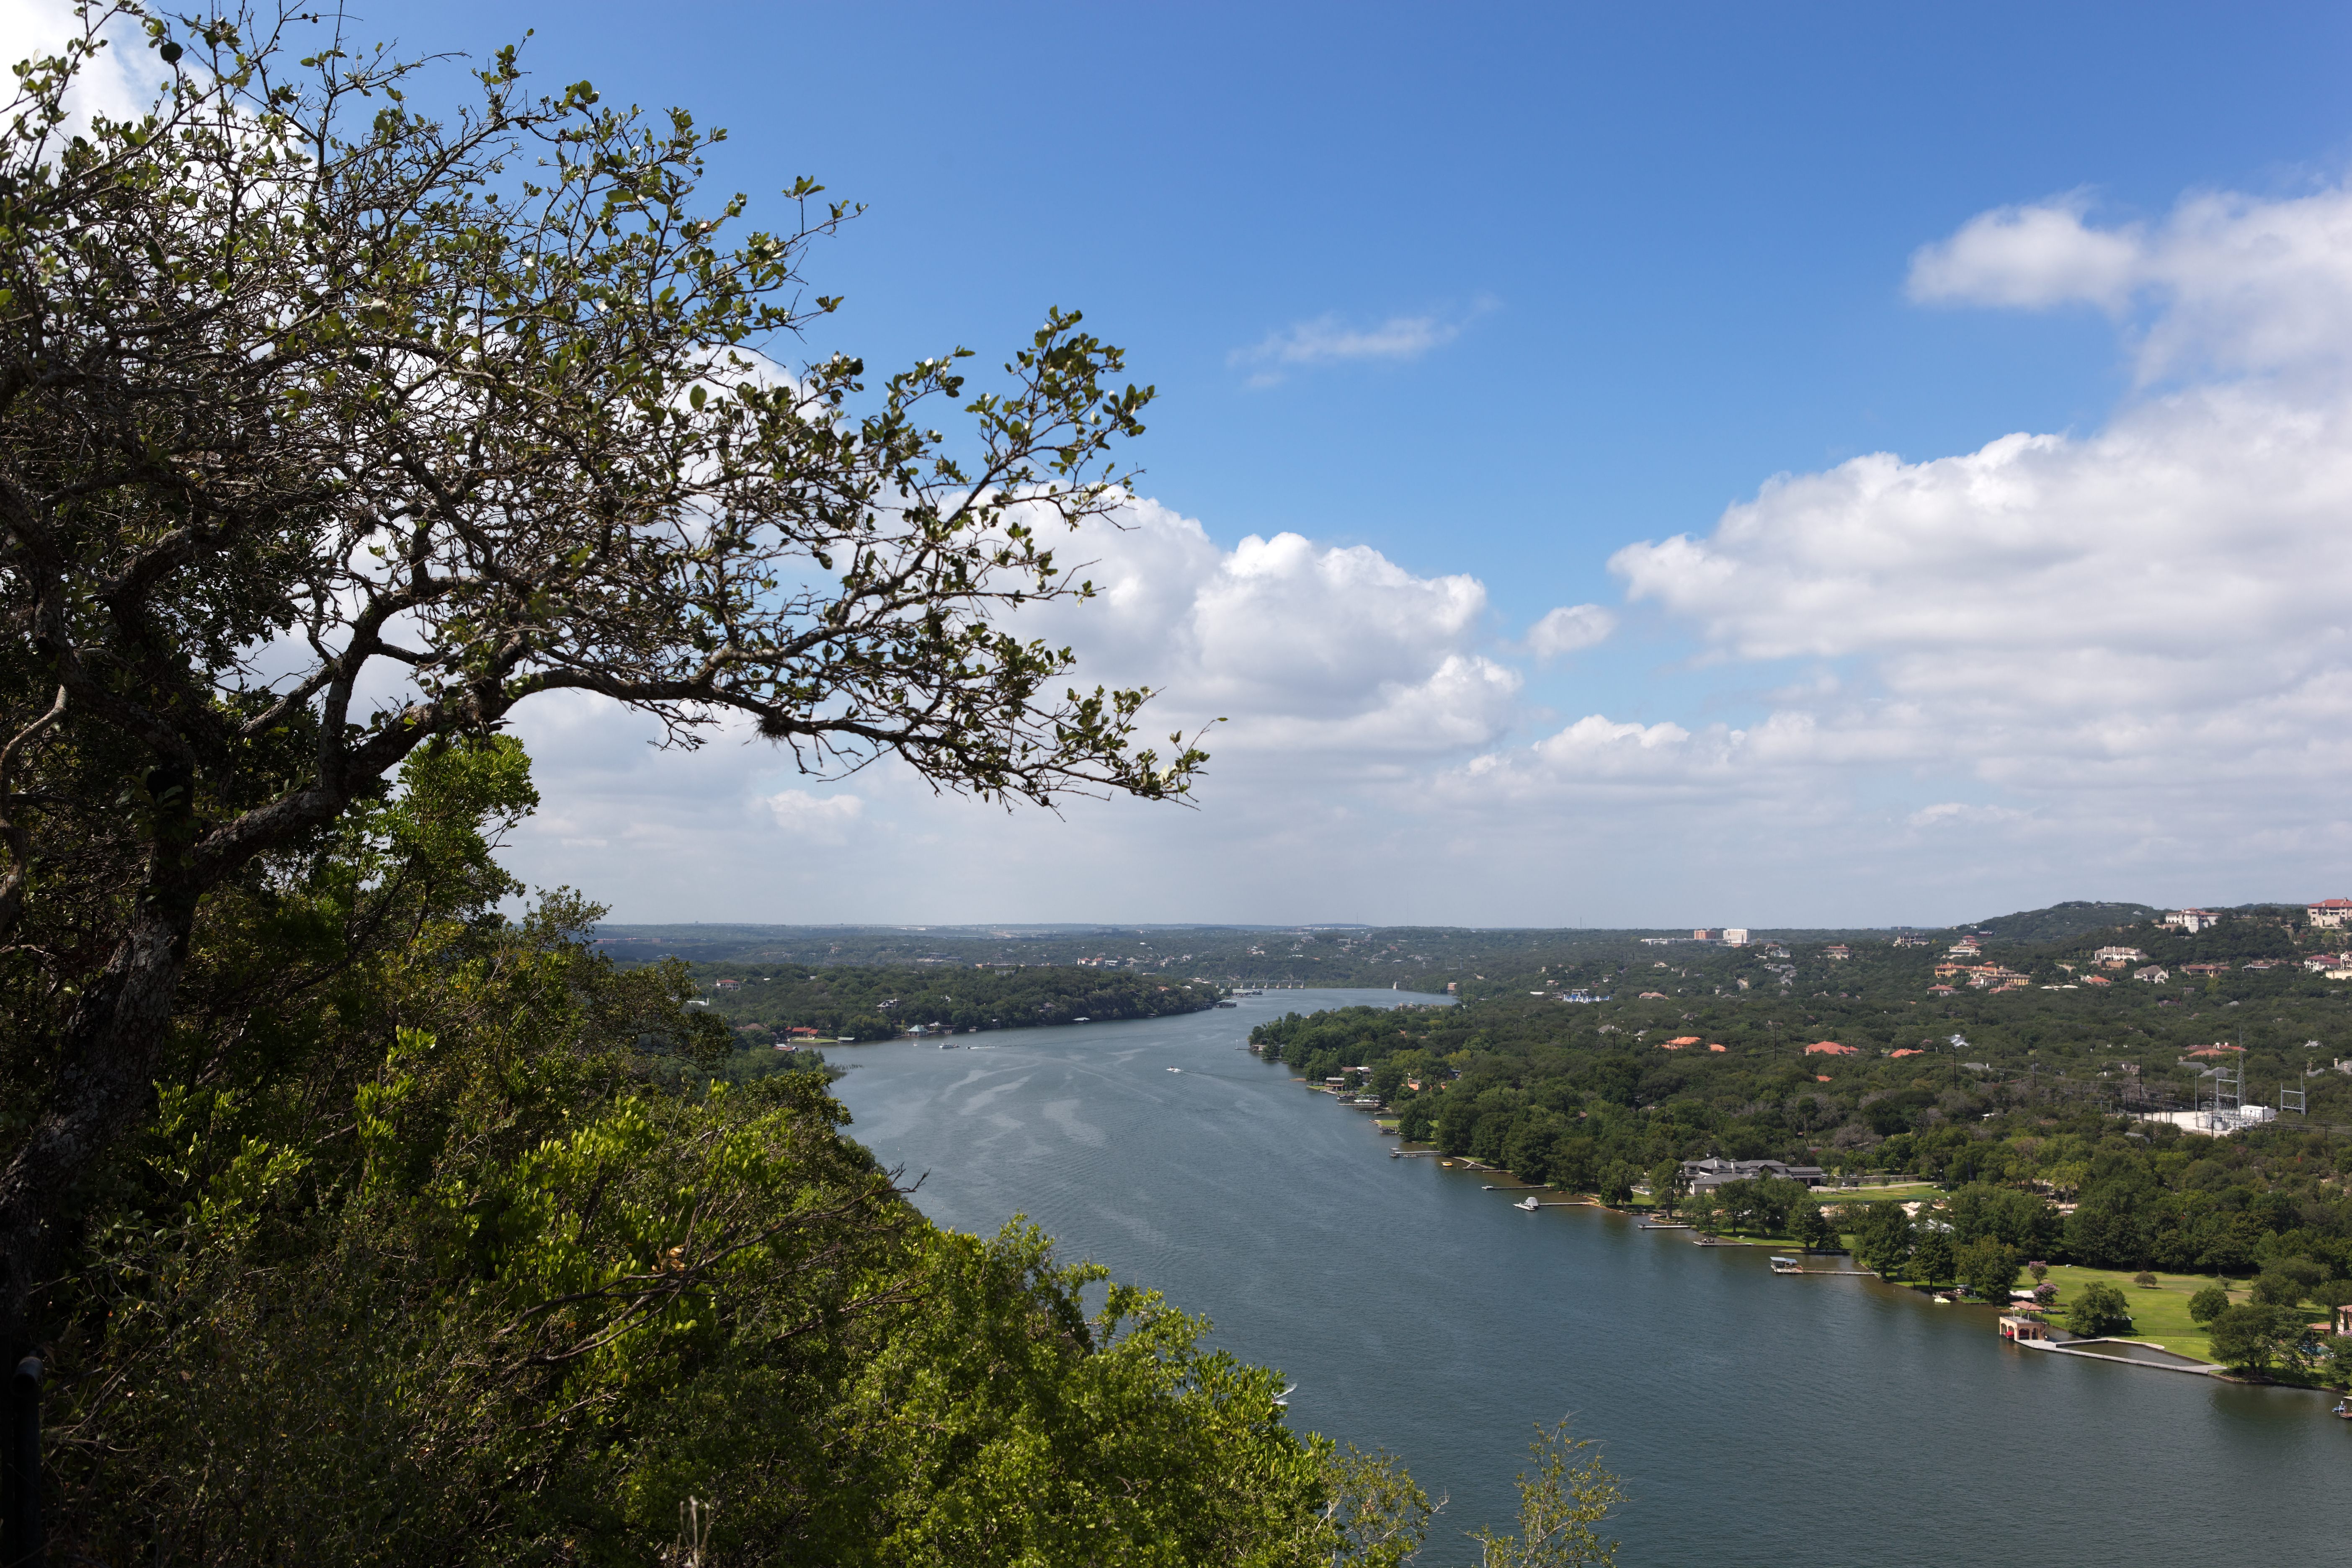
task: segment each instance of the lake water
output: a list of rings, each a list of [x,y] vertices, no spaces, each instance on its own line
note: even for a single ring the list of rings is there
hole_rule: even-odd
[[[2126,1563],[2149,1568],[2343,1561],[2352,1523],[2352,1424],[2329,1418],[2327,1397],[2005,1347],[1984,1308],[1945,1307],[1870,1279],[1772,1276],[1761,1247],[1706,1247],[1588,1207],[1519,1213],[1479,1174],[1391,1158],[1370,1120],[1240,1049],[1252,1024],[1290,1010],[1407,999],[1385,991],[1278,992],[1188,1017],[960,1037],[974,1049],[898,1044],[834,1047],[856,1138],[924,1184],[916,1201],[938,1223],[985,1234],[1023,1212],[1079,1255],[1215,1321],[1215,1342],[1295,1379],[1293,1425],[1400,1455],[1432,1494],[1449,1494],[1423,1562],[1475,1563],[1462,1531],[1508,1521],[1532,1426],[1572,1413],[1577,1434],[1599,1439],[1632,1499],[1614,1522],[1624,1564],[1880,1565],[1915,1562]]]

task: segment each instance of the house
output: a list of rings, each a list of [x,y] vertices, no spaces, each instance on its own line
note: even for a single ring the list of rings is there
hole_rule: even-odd
[[[1837,1056],[1852,1056],[1860,1054],[1859,1048],[1832,1041],[1823,1041],[1805,1046],[1803,1054],[1821,1054]]]
[[[1844,961],[1850,959],[1852,955],[1851,948],[1843,944],[1832,944],[1824,949],[1825,957],[1832,961]]]
[[[2110,986],[2113,983],[2111,979],[2104,976],[2091,975],[2084,977],[2083,984],[2100,986]]]
[[[2162,923],[2168,926],[2176,927],[2190,935],[2219,924],[2222,917],[2219,912],[2200,909],[2185,909],[2164,914]]]
[[[1921,1054],[1925,1054],[1923,1049],[1918,1047],[1905,1047],[1895,1049],[1889,1053],[1891,1058],[1899,1058]]]
[[[2144,962],[2147,956],[2142,950],[2130,947],[2110,946],[2097,949],[2092,956],[2094,960],[2109,967],[2120,967],[2127,963]]]
[[[1727,1053],[1727,1047],[1718,1043],[1710,1043],[1706,1048],[1710,1053]]]
[[[795,1039],[808,1038],[814,1039],[821,1037],[820,1031],[814,1027],[805,1026],[793,1026],[786,1031],[789,1037]]]
[[[1948,997],[1957,994],[1956,989],[1950,985],[1938,984],[1929,987],[1930,994],[1938,996]]]
[[[2181,973],[2207,977],[2216,977],[2229,973],[2230,965],[2224,963],[2193,963],[2180,965]]]
[[[1672,1049],[1679,1049],[1700,1044],[1702,1039],[1698,1037],[1681,1037],[1662,1044],[1660,1048]]]
[[[2308,924],[2313,929],[2345,929],[2352,926],[2352,900],[2329,899],[2310,903],[2306,910]]]
[[[2187,1057],[2203,1058],[2225,1058],[2231,1055],[2242,1053],[2244,1047],[2235,1045],[2224,1043],[2217,1043],[2210,1046],[2194,1048],[2186,1053]]]
[[[2133,978],[2137,981],[2153,984],[2163,984],[2169,980],[2169,972],[2158,965],[2147,965],[2133,971]]]
[[[1707,1191],[1729,1182],[1770,1177],[1798,1181],[1809,1186],[1823,1184],[1828,1179],[1826,1172],[1818,1166],[1792,1165],[1775,1160],[1736,1160],[1715,1157],[1681,1162],[1682,1175],[1692,1192]]]
[[[1641,993],[1637,999],[1645,1000],[1654,999],[1661,1000],[1667,999],[1664,994],[1653,991]]]

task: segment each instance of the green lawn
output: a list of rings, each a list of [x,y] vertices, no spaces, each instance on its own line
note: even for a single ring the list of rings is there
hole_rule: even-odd
[[[2223,1284],[2233,1304],[2248,1300],[2249,1281],[2222,1279],[2214,1276],[2156,1273],[2157,1285],[2151,1289],[2136,1285],[2132,1272],[2053,1265],[2047,1278],[2061,1289],[2052,1317],[2063,1323],[2063,1312],[2074,1294],[2093,1280],[2104,1280],[2122,1290],[2133,1312],[2134,1327],[2126,1337],[2152,1342],[2171,1352],[2212,1361],[2207,1334],[2189,1318],[2188,1304],[2193,1294],[2210,1285]],[[2318,1321],[2327,1316],[2323,1309],[2306,1308],[2305,1316]],[[2021,1289],[2030,1285],[2030,1279],[2021,1279]]]

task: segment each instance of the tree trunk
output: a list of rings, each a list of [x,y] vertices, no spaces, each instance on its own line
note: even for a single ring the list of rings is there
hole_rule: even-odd
[[[66,1032],[64,1058],[47,1107],[0,1178],[0,1334],[10,1346],[36,1342],[38,1289],[57,1276],[70,1239],[67,1219],[73,1193],[110,1147],[152,1105],[156,1068],[171,1021],[193,922],[194,898],[160,896],[151,886],[98,981],[78,1005]]]

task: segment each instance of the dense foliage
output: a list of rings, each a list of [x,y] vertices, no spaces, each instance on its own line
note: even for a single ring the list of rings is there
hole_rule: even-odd
[[[366,812],[299,874],[208,909],[155,1120],[115,1152],[81,1217],[75,1268],[51,1295],[53,1543],[69,1560],[192,1563],[649,1563],[675,1544],[689,1502],[702,1562],[1262,1563],[1391,1563],[1418,1541],[1426,1509],[1405,1476],[1285,1426],[1277,1375],[1202,1346],[1203,1325],[1142,1289],[1115,1285],[1087,1311],[1101,1270],[1062,1264],[1032,1229],[982,1240],[929,1226],[843,1126],[822,1072],[786,1072],[744,1087],[711,1080],[735,1047],[696,1000],[681,964],[618,969],[581,941],[597,910],[562,896],[515,920],[494,912],[516,890],[491,860],[489,833],[532,801],[520,752],[502,742],[420,752],[395,798]]]
[[[1199,1011],[1214,1005],[1216,986],[1078,968],[987,968],[920,965],[833,966],[818,969],[717,964],[697,966],[694,974],[703,1002],[751,1045],[789,1044],[793,1028],[813,1029],[821,1039],[885,1040],[915,1026],[962,1031],[1149,1017]]]
[[[1622,943],[1617,951],[1469,987],[1462,1006],[1295,1013],[1253,1032],[1255,1047],[1311,1082],[1344,1074],[1378,1098],[1406,1136],[1558,1186],[1617,1197],[1681,1160],[1717,1155],[1821,1165],[1847,1183],[1910,1174],[1946,1189],[1917,1233],[1864,1238],[1864,1258],[1950,1282],[1970,1273],[1989,1286],[2019,1261],[2057,1258],[2108,1268],[2249,1274],[2304,1261],[2321,1271],[2312,1297],[2352,1289],[2352,1139],[2335,1119],[2352,1120],[2352,1082],[2327,1068],[2347,1031],[2346,988],[2299,962],[2339,939],[2300,928],[2300,911],[2244,910],[2196,935],[2150,924],[2083,932],[2035,947],[1986,943],[1982,955],[1879,942],[1746,948]],[[2309,1110],[2220,1138],[2139,1116],[2211,1099],[2216,1063],[2245,1070],[2249,1104],[2281,1085],[2307,1094]],[[1790,1235],[1798,1208],[1769,1182],[1737,1184],[1685,1208],[1728,1226]],[[2212,963],[2213,972],[2135,980],[2141,968]],[[1967,971],[2004,968],[1998,987],[1967,988]],[[2095,954],[2120,945],[2146,955],[2109,969]],[[1968,1249],[1989,1236],[2013,1258]]]

